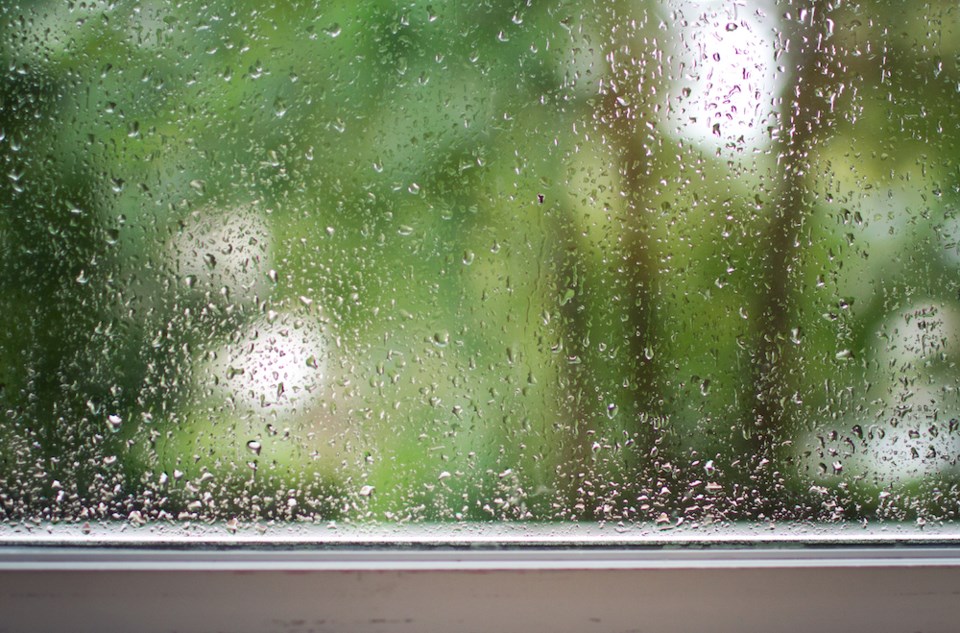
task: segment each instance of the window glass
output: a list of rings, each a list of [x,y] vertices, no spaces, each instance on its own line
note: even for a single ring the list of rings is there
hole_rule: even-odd
[[[572,522],[684,530],[750,524],[952,522],[959,508],[960,388],[960,13],[954,3],[627,1],[342,2],[17,0],[0,5],[0,513],[5,531],[26,524],[315,522],[325,524]]]

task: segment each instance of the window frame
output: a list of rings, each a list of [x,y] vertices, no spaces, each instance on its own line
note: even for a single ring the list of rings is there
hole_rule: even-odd
[[[505,631],[745,631],[952,631],[955,624],[960,583],[960,535],[943,530],[901,526],[810,528],[808,535],[793,528],[730,526],[718,533],[636,534],[623,536],[596,526],[550,527],[519,526],[466,529],[416,526],[374,538],[369,531],[329,528],[252,530],[230,535],[209,527],[191,536],[105,527],[80,536],[67,529],[4,535],[0,550],[0,631],[43,630],[140,631]]]

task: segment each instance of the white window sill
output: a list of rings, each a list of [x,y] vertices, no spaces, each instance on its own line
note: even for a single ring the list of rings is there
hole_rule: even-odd
[[[125,532],[107,538],[93,533],[68,545],[62,534],[0,538],[0,631],[144,631],[318,632],[331,631],[412,632],[489,631],[504,632],[776,631],[955,632],[960,612],[960,550],[954,536],[912,529],[866,530],[863,534],[824,530],[802,539],[785,534],[746,546],[731,535],[728,541],[657,536],[629,541],[589,539],[591,530],[581,530],[581,541],[545,542],[546,537],[497,546],[510,540],[463,535],[439,539],[436,529],[401,530],[387,547],[357,533],[322,542],[304,533],[278,538],[242,534],[189,541]]]

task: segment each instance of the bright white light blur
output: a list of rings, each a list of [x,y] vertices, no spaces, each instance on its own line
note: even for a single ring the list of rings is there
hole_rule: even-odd
[[[713,150],[720,148],[749,151],[766,147],[770,141],[769,127],[775,124],[776,101],[783,87],[783,73],[778,72],[775,57],[776,10],[768,3],[698,2],[678,0],[668,6],[670,28],[680,32],[671,73],[675,77],[670,94],[670,108],[665,117],[670,132],[678,137]]]
[[[931,300],[914,304],[887,319],[876,332],[879,365],[885,368],[897,368],[901,371],[908,369],[908,365],[914,365],[916,369],[922,369],[921,362],[928,361],[935,362],[940,355],[956,357],[960,349],[960,313],[952,306]]]
[[[205,384],[217,384],[217,390],[232,400],[241,409],[265,413],[289,414],[307,409],[320,397],[325,375],[327,346],[319,325],[315,321],[290,314],[282,314],[269,318],[262,318],[246,326],[216,352],[216,359],[207,365],[201,376]]]
[[[890,490],[956,469],[956,456],[960,447],[955,433],[949,432],[950,419],[960,416],[955,390],[938,387],[951,356],[955,356],[960,345],[960,313],[951,307],[930,300],[916,303],[889,316],[874,332],[876,357],[866,359],[873,372],[868,388],[872,405],[861,411],[848,413],[840,423],[808,434],[799,445],[813,450],[805,456],[810,473],[820,471],[817,479],[831,485],[842,479],[886,490]]]
[[[886,420],[864,419],[861,425],[868,436],[868,441],[854,453],[840,458],[848,477],[863,476],[869,482],[876,482],[895,486],[919,482],[935,475],[956,469],[956,459],[958,444],[955,434],[946,432],[947,421],[937,414],[951,411],[955,405],[954,399],[937,388],[927,385],[912,387],[909,400],[891,403],[890,416],[897,417],[897,426],[893,426]]]

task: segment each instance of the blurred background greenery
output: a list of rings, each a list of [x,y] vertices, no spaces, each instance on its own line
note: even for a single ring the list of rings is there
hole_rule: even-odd
[[[0,519],[113,520],[571,521],[704,525],[740,521],[853,521],[952,520],[960,506],[957,463],[960,338],[960,66],[960,9],[952,2],[484,2],[121,1],[14,0],[0,5],[0,164]]]

